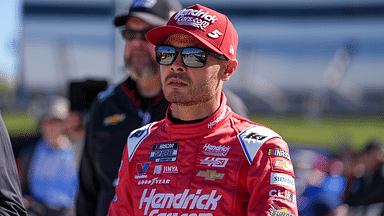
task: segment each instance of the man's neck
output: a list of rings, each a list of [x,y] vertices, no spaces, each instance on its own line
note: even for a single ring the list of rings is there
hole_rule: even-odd
[[[137,89],[141,96],[146,97],[144,98],[149,98],[157,96],[161,91],[161,85],[160,76],[156,75],[149,78],[140,79],[140,78],[136,80]]]
[[[202,119],[210,116],[214,113],[216,112],[220,105],[220,95],[221,97],[220,93],[217,97],[205,103],[188,106],[186,106],[179,104],[172,104],[172,116],[175,118],[185,121],[191,121],[199,119]]]

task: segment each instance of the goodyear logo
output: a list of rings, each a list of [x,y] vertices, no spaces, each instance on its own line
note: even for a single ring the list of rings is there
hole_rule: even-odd
[[[217,179],[223,179],[223,178],[225,174],[223,173],[218,173],[214,170],[209,170],[205,171],[199,171],[197,175],[198,177],[202,177],[206,179],[206,180],[210,180],[213,181]]]
[[[106,118],[105,118],[103,122],[105,126],[110,125],[116,125],[116,124],[125,120],[126,116],[125,114],[117,114],[110,116]]]

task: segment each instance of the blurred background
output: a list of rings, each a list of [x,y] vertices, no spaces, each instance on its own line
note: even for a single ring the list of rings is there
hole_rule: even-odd
[[[326,164],[333,158],[338,158],[348,150],[361,151],[371,139],[383,141],[384,135],[384,4],[382,0],[223,0],[179,0],[184,7],[198,3],[226,14],[237,30],[239,38],[238,56],[239,66],[234,75],[225,85],[243,98],[251,114],[251,119],[275,130],[289,143],[294,163],[305,170],[312,169],[320,161],[315,158],[327,158]],[[94,96],[108,84],[117,84],[125,78],[123,59],[124,41],[112,22],[115,15],[126,12],[132,0],[9,0],[0,2],[0,109],[14,145],[15,155],[25,142],[39,136],[37,125],[40,113],[50,95],[60,95],[70,98],[72,109],[86,112]]]

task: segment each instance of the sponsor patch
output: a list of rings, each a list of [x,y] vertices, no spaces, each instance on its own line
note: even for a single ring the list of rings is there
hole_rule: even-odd
[[[285,159],[291,160],[290,157],[289,153],[288,153],[285,151],[281,149],[268,149],[268,151],[267,155],[269,156],[273,156],[287,158]]]
[[[213,183],[218,184],[226,184],[227,179],[227,175],[228,171],[224,169],[215,169],[217,170],[211,169],[205,169],[202,167],[199,168],[195,170],[195,177],[194,177],[196,181],[200,181]]]
[[[155,160],[155,162],[172,162],[176,161],[178,153],[179,142],[167,142],[167,143],[153,144],[152,147],[150,156],[149,160]]]
[[[186,25],[194,27],[200,29],[204,31],[206,27],[218,20],[218,19],[215,14],[213,16],[208,13],[210,12],[204,12],[203,9],[198,10],[190,9],[184,9],[177,12],[178,13],[174,16],[175,22],[176,20],[177,25]]]
[[[224,117],[225,116],[225,112],[223,112],[218,118],[208,124],[208,128],[210,129],[215,125],[221,121]]]
[[[246,157],[250,165],[251,164],[252,164],[254,158],[259,151],[260,148],[264,143],[273,138],[281,138],[278,134],[268,128],[261,126],[257,125],[253,125],[240,133],[237,136],[239,140],[244,151]]]
[[[141,180],[138,181],[138,185],[150,185],[157,184],[155,185],[160,184],[168,184],[170,183],[170,179],[160,179],[156,177],[156,178],[151,179]]]
[[[168,166],[159,165],[155,166],[154,170],[154,174],[158,174],[167,173],[165,174],[174,173],[178,173],[178,167],[176,166]]]
[[[149,167],[151,163],[149,161],[147,164],[146,162],[143,166],[141,163],[137,163],[136,166],[136,168],[138,175],[135,176],[135,179],[146,178],[147,178],[147,174],[146,176],[145,174]]]
[[[288,209],[279,207],[277,203],[275,202],[274,202],[272,210],[270,210],[271,216],[295,216],[295,215],[291,213]]]
[[[195,191],[190,191],[190,189],[186,189],[182,192],[177,194],[173,193],[157,193],[155,188],[148,192],[148,189],[144,189],[143,193],[142,193],[139,205],[139,209],[144,211],[144,215],[178,215],[178,213],[160,213],[161,210],[166,208],[169,209],[183,209],[183,211],[204,210],[210,211],[214,211],[220,203],[219,202],[223,195],[217,194],[217,190],[212,190],[209,192],[203,192],[203,189],[198,189]],[[199,213],[198,216],[207,216],[212,215],[211,213]],[[196,213],[189,214],[181,214],[184,215],[197,216]]]
[[[230,149],[230,147],[228,146],[224,146],[222,145],[218,146],[212,145],[208,143],[206,143],[203,148],[203,152],[205,155],[218,156],[226,156],[228,153]]]
[[[295,182],[293,177],[287,174],[271,172],[271,177],[270,181],[271,185],[276,185],[285,186],[290,188],[294,190],[295,190]]]
[[[204,158],[206,159],[201,160],[200,164],[207,165],[208,167],[212,166],[213,167],[220,167],[224,168],[227,163],[229,159],[227,158],[221,158],[209,157]]]
[[[126,116],[124,113],[122,114],[117,114],[107,117],[103,120],[103,124],[106,126],[111,125],[115,125],[125,120]]]
[[[223,179],[225,174],[226,173],[217,173],[216,170],[208,170],[204,171],[199,171],[197,175],[195,176],[206,178],[204,179],[209,180],[213,181],[217,179]]]
[[[270,158],[271,165],[272,167],[272,171],[283,171],[291,173],[293,172],[293,166],[291,162],[292,161],[287,160],[283,158],[277,157],[273,158]]]
[[[296,197],[295,193],[290,191],[291,190],[281,190],[273,189],[269,191],[269,196],[278,199],[282,199],[287,200],[293,203],[296,203]]]

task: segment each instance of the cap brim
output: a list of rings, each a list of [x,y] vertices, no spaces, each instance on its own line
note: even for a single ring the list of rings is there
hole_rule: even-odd
[[[189,35],[193,37],[199,41],[204,47],[218,54],[223,55],[223,52],[204,39],[197,35],[192,32],[186,30],[182,28],[175,26],[161,26],[163,27],[158,27],[153,29],[146,34],[146,39],[151,43],[156,46],[162,45],[164,41],[169,35],[176,34],[184,34]]]
[[[165,20],[155,15],[147,13],[148,12],[132,12],[132,13],[124,15],[117,16],[114,20],[114,25],[117,27],[126,25],[127,19],[132,16],[138,17],[139,18],[153,26],[163,26],[167,24],[167,20]]]
[[[114,25],[117,27],[122,26],[126,24],[126,20],[127,20],[129,16],[127,15],[121,15],[116,17],[115,17],[114,21]]]

